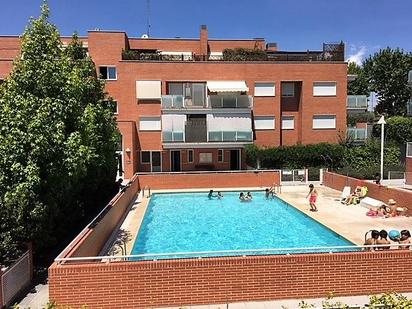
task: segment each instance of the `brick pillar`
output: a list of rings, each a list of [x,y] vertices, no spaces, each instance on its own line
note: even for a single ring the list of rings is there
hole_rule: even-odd
[[[3,308],[4,306],[3,293],[2,295],[3,291],[3,272],[2,267],[3,267],[0,263],[0,308]]]
[[[205,25],[201,25],[200,34],[200,55],[205,56],[209,55],[208,54],[208,33],[207,26]]]

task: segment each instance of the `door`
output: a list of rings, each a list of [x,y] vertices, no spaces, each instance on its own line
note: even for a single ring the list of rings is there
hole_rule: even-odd
[[[161,153],[158,151],[153,151],[151,154],[151,164],[152,172],[161,172]]]
[[[171,171],[174,172],[180,172],[181,170],[181,164],[180,151],[171,151]]]
[[[238,150],[230,150],[230,169],[233,170],[240,170],[240,151]]]

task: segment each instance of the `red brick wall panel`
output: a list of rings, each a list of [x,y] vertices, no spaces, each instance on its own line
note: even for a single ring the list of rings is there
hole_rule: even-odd
[[[138,308],[213,304],[237,302],[274,300],[279,299],[325,297],[333,291],[336,296],[355,295],[366,295],[390,291],[409,292],[412,288],[412,267],[386,267],[396,261],[402,261],[407,265],[412,264],[412,251],[392,250],[389,251],[348,253],[262,256],[192,259],[137,262],[121,262],[74,265],[67,264],[59,265],[53,264],[49,270],[49,284],[50,300],[62,305],[77,307],[85,304],[90,308]]]
[[[213,188],[247,187],[269,187],[274,183],[280,184],[280,179],[279,172],[252,172],[220,173],[206,172],[208,173],[178,174],[162,174],[138,175],[138,179],[140,188],[148,186],[153,190],[164,189],[174,189]]]
[[[368,187],[368,191],[367,196],[381,201],[387,203],[389,199],[393,199],[397,201],[397,205],[408,208],[408,215],[412,215],[412,191],[401,189],[377,185],[376,184],[345,176],[328,172],[324,172],[323,185],[327,186],[336,190],[342,191],[345,186],[350,186],[352,193],[358,185],[364,186]]]

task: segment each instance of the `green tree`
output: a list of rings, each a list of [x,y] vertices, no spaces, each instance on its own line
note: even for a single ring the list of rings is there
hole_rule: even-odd
[[[356,75],[357,77],[353,81],[349,81],[348,83],[348,87],[347,92],[349,95],[365,95],[369,96],[370,91],[369,91],[367,78],[365,76],[363,68],[355,63],[356,62],[349,62],[348,67],[348,74]]]
[[[97,78],[94,64],[84,51],[81,43],[75,34],[69,47],[63,50],[58,29],[48,21],[49,11],[47,4],[43,4],[40,18],[31,20],[22,37],[21,56],[15,62],[10,75],[0,89],[0,185],[0,263],[6,263],[18,254],[18,243],[32,240],[38,252],[45,252],[69,234],[80,220],[89,214],[113,192],[113,185],[116,172],[116,160],[114,156],[119,134],[109,105],[105,103],[104,85]]]
[[[407,53],[400,49],[393,49],[389,48],[383,49],[366,59],[363,63],[363,73],[366,77],[369,86],[369,90],[377,93],[379,103],[376,107],[376,111],[379,113],[391,116],[397,115],[404,116],[406,113],[406,103],[411,95],[411,90],[407,86],[407,77],[409,70],[412,70],[412,53]]]

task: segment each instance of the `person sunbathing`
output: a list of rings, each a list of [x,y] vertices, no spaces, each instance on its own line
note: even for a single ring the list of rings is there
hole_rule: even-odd
[[[346,199],[344,202],[344,204],[349,205],[353,204],[357,204],[357,202],[362,195],[362,188],[359,186],[357,186],[354,192],[348,197]]]

